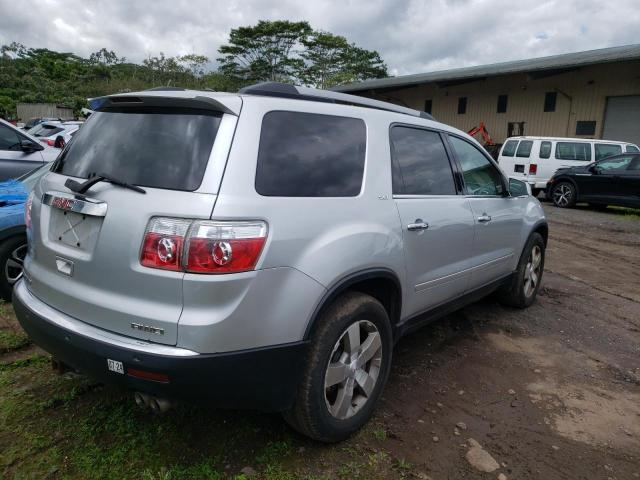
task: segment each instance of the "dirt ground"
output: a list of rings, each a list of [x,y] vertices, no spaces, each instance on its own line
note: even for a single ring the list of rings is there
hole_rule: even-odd
[[[545,209],[551,227],[543,285],[536,303],[524,312],[501,307],[488,298],[402,340],[396,350],[395,365],[379,415],[394,434],[385,446],[395,457],[404,458],[433,479],[496,478],[499,472],[516,479],[621,479],[640,478],[640,221],[636,218],[585,209],[562,210],[546,204]],[[477,440],[502,466],[493,473],[479,473],[465,459],[468,437]],[[466,423],[466,430],[455,427],[458,422]]]
[[[0,413],[0,477],[75,478],[181,478],[350,479],[355,478],[488,479],[588,479],[640,479],[640,217],[609,210],[602,212],[585,209],[561,210],[545,204],[551,229],[543,285],[536,304],[524,311],[507,309],[489,298],[445,318],[401,340],[394,353],[394,365],[382,401],[373,420],[361,433],[340,445],[319,445],[295,434],[274,414],[211,411],[183,406],[168,417],[156,418],[134,407],[129,393],[85,383],[62,384],[42,360],[26,361],[13,358],[33,354],[33,347],[20,345],[0,355]],[[482,459],[488,472],[479,471],[466,457]],[[44,396],[53,397],[55,401],[32,403]]]

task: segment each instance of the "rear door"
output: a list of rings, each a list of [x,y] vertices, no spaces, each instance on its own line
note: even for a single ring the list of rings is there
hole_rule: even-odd
[[[505,179],[486,153],[469,141],[460,137],[449,135],[449,142],[455,155],[464,180],[466,197],[471,207],[475,223],[475,235],[473,245],[472,270],[469,281],[469,289],[473,290],[505,276],[513,271],[519,255],[515,248],[520,243],[524,214],[523,207],[528,199],[507,196]]]
[[[460,192],[460,185],[456,185],[450,160],[441,134],[437,131],[402,125],[394,125],[390,131],[393,174],[393,195],[402,223],[407,279],[412,288],[411,303],[406,314],[410,315],[433,307],[450,299],[463,294],[466,289],[472,257],[473,231],[473,216],[468,202]]]
[[[501,168],[508,176],[512,176],[520,179],[524,181],[526,180],[526,173],[528,165],[522,159],[516,157],[516,152],[518,148],[519,140],[517,139],[508,139],[503,146],[498,158],[498,162]]]
[[[235,117],[211,110],[143,105],[128,107],[115,107],[94,113],[37,187],[32,214],[31,249],[25,265],[33,294],[49,305],[73,317],[107,330],[138,338],[169,344],[176,344],[177,325],[182,308],[182,272],[143,267],[140,262],[141,248],[147,226],[153,217],[188,218],[210,218],[219,184],[212,180],[211,172],[222,170],[235,124]],[[144,189],[144,193],[99,181],[83,194],[74,193],[64,184],[69,178],[81,183],[101,173]],[[183,224],[164,224],[165,234],[177,234]]]

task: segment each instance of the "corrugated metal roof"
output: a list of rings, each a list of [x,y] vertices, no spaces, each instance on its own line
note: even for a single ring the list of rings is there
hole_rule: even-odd
[[[355,92],[365,90],[412,86],[425,83],[444,81],[461,80],[508,74],[572,68],[588,65],[620,61],[640,59],[640,44],[629,45],[607,48],[529,59],[453,69],[381,79],[375,79],[334,87],[333,90],[344,92]]]

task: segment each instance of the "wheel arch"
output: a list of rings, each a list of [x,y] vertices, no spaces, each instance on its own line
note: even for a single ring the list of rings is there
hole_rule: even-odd
[[[307,325],[303,339],[308,340],[313,334],[324,311],[342,294],[348,291],[355,291],[370,295],[382,303],[389,316],[394,337],[396,336],[396,327],[400,320],[402,297],[401,283],[395,272],[386,268],[371,268],[346,275],[329,287],[316,307]]]
[[[534,233],[539,233],[542,237],[544,241],[545,248],[546,248],[548,241],[548,236],[549,230],[547,221],[541,220],[534,225],[529,236]]]

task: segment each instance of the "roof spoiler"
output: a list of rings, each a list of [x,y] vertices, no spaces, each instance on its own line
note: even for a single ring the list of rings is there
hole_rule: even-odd
[[[132,107],[141,106],[162,107],[185,108],[192,108],[215,111],[235,115],[239,113],[232,110],[221,102],[211,97],[198,95],[192,96],[181,96],[162,95],[161,92],[186,92],[185,90],[172,88],[170,89],[162,88],[148,90],[141,92],[129,94],[113,95],[93,98],[89,99],[89,105],[92,110],[97,111],[102,111],[117,107]]]

